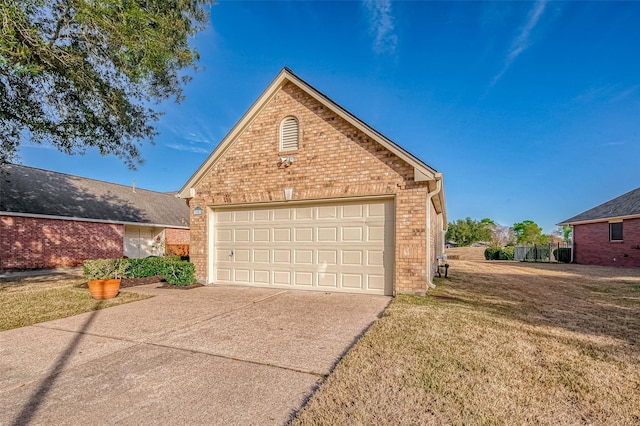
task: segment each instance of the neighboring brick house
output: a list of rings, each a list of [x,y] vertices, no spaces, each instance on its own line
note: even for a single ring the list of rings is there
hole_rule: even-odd
[[[163,253],[165,249],[180,245],[183,252],[189,241],[189,211],[185,201],[172,194],[156,192],[19,165],[5,164],[0,169],[0,269],[25,269],[80,265],[85,259],[130,257],[134,258]]]
[[[573,230],[573,261],[580,264],[631,267],[640,267],[640,188],[636,189],[568,219],[559,224],[571,226]]]
[[[352,115],[285,67],[178,193],[190,202],[191,218],[190,256],[200,281],[211,284],[236,284],[266,287],[387,294],[405,293],[425,294],[437,267],[437,257],[443,253],[446,226],[445,201],[441,174]]]

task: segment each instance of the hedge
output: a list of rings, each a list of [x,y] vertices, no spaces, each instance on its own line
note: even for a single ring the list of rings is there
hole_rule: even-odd
[[[484,250],[484,256],[486,260],[514,260],[514,246],[508,246],[503,248],[494,246],[491,246]]]
[[[571,261],[571,248],[559,248],[553,250],[553,255],[558,262],[566,263],[570,263]]]
[[[85,274],[89,271],[95,270],[97,266],[102,265],[106,261],[110,261],[120,266],[120,269],[127,271],[120,277],[125,278],[141,278],[155,276],[163,276],[168,283],[178,285],[190,285],[196,283],[195,272],[195,266],[190,262],[181,260],[181,256],[167,256],[163,257],[151,257],[139,259],[108,259],[86,260],[84,263]]]

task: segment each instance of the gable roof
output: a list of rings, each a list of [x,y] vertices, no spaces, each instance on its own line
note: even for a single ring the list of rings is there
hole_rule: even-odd
[[[179,196],[183,198],[193,198],[193,190],[214,163],[221,157],[236,138],[254,119],[279,90],[288,83],[294,84],[309,95],[375,141],[403,160],[414,168],[414,180],[418,182],[423,181],[434,181],[442,179],[442,175],[422,161],[362,121],[296,75],[289,68],[284,67],[276,77],[225,137],[182,188],[179,192]],[[441,190],[438,195],[444,213],[444,196]]]
[[[640,187],[606,202],[566,220],[558,225],[571,225],[583,223],[595,222],[612,219],[630,218],[635,217],[640,217]]]
[[[175,194],[157,192],[91,179],[14,164],[5,164],[0,169],[0,215],[10,215],[67,219],[164,227],[189,228],[189,210],[184,200],[177,198]]]

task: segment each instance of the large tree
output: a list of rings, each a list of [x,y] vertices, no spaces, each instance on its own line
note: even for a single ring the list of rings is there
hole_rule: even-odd
[[[513,228],[515,237],[518,244],[546,244],[548,241],[548,236],[542,234],[542,228],[534,222],[530,220],[523,220],[525,221],[514,224]]]
[[[459,219],[448,224],[448,228],[445,239],[453,241],[460,246],[467,246],[480,241],[488,242],[492,240],[492,231],[491,227],[495,224],[492,220],[485,218],[479,221],[467,217],[465,220]]]
[[[83,153],[87,147],[96,147],[102,155],[116,155],[132,168],[142,162],[138,148],[143,140],[153,141],[156,132],[152,124],[161,114],[150,106],[167,99],[182,100],[182,86],[190,79],[184,70],[195,69],[199,55],[189,44],[189,38],[207,25],[211,0],[0,0],[0,165],[13,159],[21,142],[47,143],[68,154]]]

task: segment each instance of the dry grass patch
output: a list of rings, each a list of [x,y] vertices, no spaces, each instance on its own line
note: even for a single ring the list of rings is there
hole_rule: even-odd
[[[115,298],[101,301],[92,299],[87,288],[79,288],[87,281],[77,276],[71,275],[49,275],[6,280],[0,280],[0,331],[31,325],[37,323],[71,316],[108,307],[144,299],[150,296],[126,292],[122,292]]]
[[[344,358],[294,421],[295,425],[336,424],[523,424],[568,425],[582,424],[640,425],[640,271],[567,265],[543,265],[506,262],[479,262],[451,261],[451,280],[439,280],[437,288],[425,297],[400,296],[395,298],[385,314]]]

